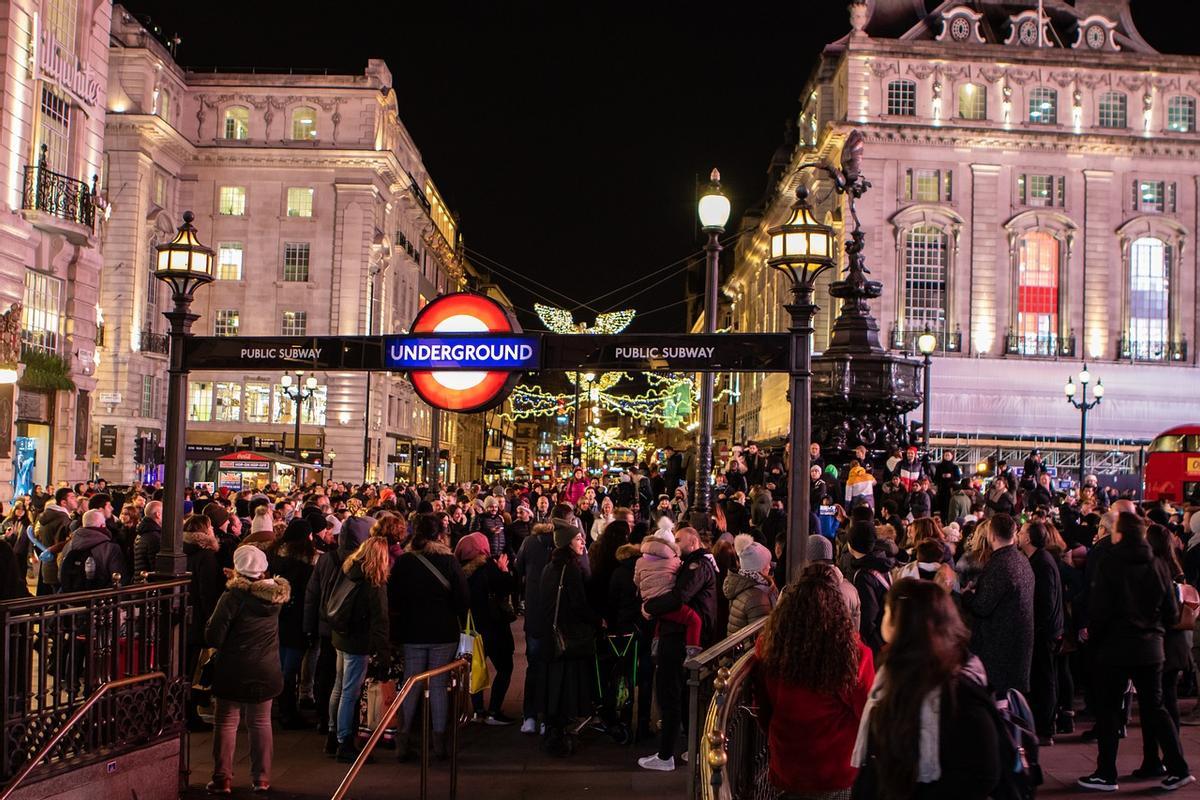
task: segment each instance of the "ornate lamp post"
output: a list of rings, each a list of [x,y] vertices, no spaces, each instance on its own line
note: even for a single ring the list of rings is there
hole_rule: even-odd
[[[310,376],[301,383],[304,374],[303,370],[297,370],[294,389],[292,375],[284,373],[280,381],[284,394],[293,401],[295,408],[294,416],[295,420],[294,451],[295,457],[298,461],[302,458],[300,444],[302,406],[304,401],[312,397],[315,393],[319,382],[314,376]]]
[[[917,347],[923,358],[923,399],[922,422],[923,450],[928,454],[930,433],[931,401],[931,355],[937,348],[937,337],[926,324],[925,330],[917,337]]]
[[[796,580],[803,564],[809,520],[811,413],[811,337],[816,306],[812,301],[816,278],[833,264],[833,229],[817,222],[808,204],[808,189],[802,185],[796,192],[796,199],[787,222],[769,229],[770,253],[767,264],[786,276],[790,284],[792,299],[785,307],[790,316],[789,331],[792,335],[790,382],[791,418],[791,440],[789,472],[787,554],[788,581]]]
[[[698,202],[698,217],[708,238],[704,248],[706,255],[704,322],[703,333],[708,334],[716,333],[718,309],[719,261],[722,248],[719,239],[730,216],[730,202],[721,189],[719,171],[714,168],[711,173],[710,180]],[[700,418],[696,493],[692,516],[692,525],[702,530],[708,530],[711,503],[712,448],[714,381],[715,377],[712,372],[704,372],[701,381]]]
[[[165,578],[186,575],[186,557],[183,552],[181,536],[186,449],[185,409],[188,372],[184,365],[184,344],[198,315],[191,313],[190,308],[196,289],[213,280],[214,251],[199,242],[192,224],[194,216],[190,210],[183,214],[183,223],[172,242],[156,246],[157,259],[154,275],[172,288],[173,309],[163,313],[170,323],[170,353],[166,439],[166,467],[161,547],[155,565],[157,574]]]
[[[1083,486],[1086,470],[1085,466],[1087,417],[1088,411],[1100,403],[1104,395],[1104,388],[1102,381],[1098,380],[1093,390],[1094,399],[1089,401],[1087,395],[1090,382],[1092,377],[1085,362],[1082,369],[1077,375],[1078,383],[1073,382],[1071,375],[1063,388],[1067,401],[1081,413],[1081,427],[1079,451],[1079,486]],[[1080,396],[1076,399],[1077,390]]]

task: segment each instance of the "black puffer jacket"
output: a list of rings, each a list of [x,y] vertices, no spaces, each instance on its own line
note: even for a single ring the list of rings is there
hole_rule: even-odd
[[[145,517],[140,522],[134,542],[133,564],[134,576],[139,575],[144,572],[152,572],[155,568],[155,561],[161,546],[161,526],[151,518]]]
[[[416,551],[406,550],[393,564],[387,587],[388,601],[391,614],[391,641],[400,644],[429,644],[457,642],[469,604],[469,594],[463,570],[447,546],[429,541],[419,553],[444,580],[440,580],[423,562]]]
[[[884,644],[881,629],[884,604],[883,600],[891,584],[890,572],[895,565],[895,560],[887,552],[884,546],[881,542],[871,553],[860,558],[852,560],[850,564],[851,581],[858,593],[860,602],[860,638],[872,651],[876,657]]]
[[[187,569],[191,576],[188,600],[191,606],[191,619],[188,638],[189,648],[198,648],[205,639],[205,626],[220,597],[223,583],[223,573],[217,559],[218,543],[212,533],[185,532],[183,536],[183,550],[187,559]]]
[[[234,702],[257,703],[274,698],[282,692],[283,684],[279,655],[278,618],[281,609],[290,597],[290,585],[280,577],[252,581],[240,575],[236,575],[226,583],[227,591],[223,594],[205,628],[205,642],[218,650],[213,672],[213,696]]]
[[[1139,666],[1164,662],[1164,633],[1179,620],[1179,607],[1174,588],[1165,564],[1154,556],[1148,542],[1122,538],[1102,557],[1090,588],[1089,609],[1089,628],[1090,646],[1094,646],[1100,663],[1111,666]]]
[[[280,612],[279,623],[280,646],[291,648],[305,648],[307,644],[304,628],[304,615],[306,596],[313,572],[313,565],[306,558],[291,554],[287,545],[283,545],[275,552],[268,555],[269,570],[275,576],[284,578],[291,585],[291,596]]]
[[[687,605],[697,612],[702,622],[701,645],[707,646],[723,637],[724,631],[716,632],[717,606],[717,567],[714,559],[705,548],[698,549],[682,557],[679,571],[676,576],[675,589],[646,602],[646,611],[653,616],[657,617]],[[673,634],[683,636],[683,626],[660,619],[659,624],[660,635]]]

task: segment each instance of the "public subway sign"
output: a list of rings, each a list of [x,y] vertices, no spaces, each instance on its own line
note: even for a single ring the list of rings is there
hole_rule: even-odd
[[[540,339],[535,336],[492,336],[488,337],[466,336],[422,337],[408,336],[385,338],[385,365],[390,370],[427,370],[432,369],[467,370],[525,370],[534,371],[540,368]]]

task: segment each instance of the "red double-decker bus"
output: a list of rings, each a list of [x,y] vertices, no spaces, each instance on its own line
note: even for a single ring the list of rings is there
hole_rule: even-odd
[[[1178,426],[1161,433],[1152,440],[1145,463],[1143,479],[1144,499],[1155,500],[1165,497],[1173,502],[1190,502],[1200,504],[1200,424],[1193,423]]]

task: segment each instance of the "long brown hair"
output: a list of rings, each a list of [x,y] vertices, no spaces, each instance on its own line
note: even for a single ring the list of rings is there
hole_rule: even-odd
[[[921,709],[927,694],[947,685],[967,660],[969,635],[949,594],[934,582],[905,578],[894,583],[885,598],[885,609],[890,618],[892,633],[883,662],[884,677],[879,700],[870,717],[870,733],[878,758],[879,786],[883,800],[897,800],[910,797],[915,786]]]
[[[760,648],[761,663],[765,671],[786,681],[800,685],[812,691],[833,694],[847,694],[855,685],[859,669],[860,653],[849,611],[841,592],[836,575],[828,565],[814,564],[805,568],[797,582],[784,591],[762,630]]]
[[[1156,523],[1152,523],[1148,527],[1146,537],[1155,557],[1163,561],[1166,566],[1170,576],[1173,580],[1184,573],[1173,541],[1174,537],[1168,529]]]

